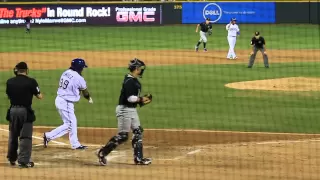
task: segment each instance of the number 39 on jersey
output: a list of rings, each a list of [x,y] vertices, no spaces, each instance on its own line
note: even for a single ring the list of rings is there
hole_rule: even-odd
[[[66,89],[67,89],[68,85],[69,85],[69,81],[65,79],[61,78],[59,84],[59,88]]]

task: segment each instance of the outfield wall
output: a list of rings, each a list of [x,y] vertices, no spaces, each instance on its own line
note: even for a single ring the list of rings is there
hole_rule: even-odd
[[[244,24],[264,24],[287,23],[303,23],[320,24],[320,2],[183,2],[179,3],[163,2],[138,3],[106,2],[64,2],[18,3],[11,2],[0,4],[0,26],[8,26],[12,27],[24,24],[24,17],[31,13],[34,19],[32,23],[38,26],[49,25],[97,25],[101,26],[108,25],[155,25],[178,24],[195,24],[204,21],[205,18],[209,17],[213,23],[222,24],[228,23],[230,18],[234,17],[238,19],[239,23]]]

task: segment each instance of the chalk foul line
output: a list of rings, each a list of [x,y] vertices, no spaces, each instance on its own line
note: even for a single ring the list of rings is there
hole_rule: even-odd
[[[58,145],[68,145],[68,144],[61,142],[57,142],[59,141],[51,140],[53,141],[49,141],[51,142]],[[32,138],[37,139],[43,141],[43,137],[33,136],[32,137]],[[9,131],[9,130],[1,128],[0,127],[0,131],[10,132]]]

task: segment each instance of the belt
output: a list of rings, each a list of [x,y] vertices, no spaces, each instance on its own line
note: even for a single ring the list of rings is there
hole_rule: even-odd
[[[237,37],[235,36],[228,36],[231,37]]]
[[[21,105],[13,105],[10,107],[15,108],[27,108],[25,106]]]
[[[125,108],[135,108],[137,107],[124,105],[119,105],[120,107]]]
[[[57,96],[60,98],[64,100],[69,103],[75,103],[75,102],[64,99],[62,96]]]

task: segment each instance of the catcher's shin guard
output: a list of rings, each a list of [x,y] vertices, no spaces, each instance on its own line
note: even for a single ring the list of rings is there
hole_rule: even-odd
[[[128,132],[121,132],[116,136],[112,137],[107,144],[103,147],[102,147],[101,151],[103,156],[106,156],[118,146],[118,145],[123,143],[128,140]]]
[[[142,136],[143,130],[140,126],[139,128],[133,130],[133,134],[132,145],[134,152],[134,158],[137,159],[135,158],[142,159],[143,157],[143,149]]]

